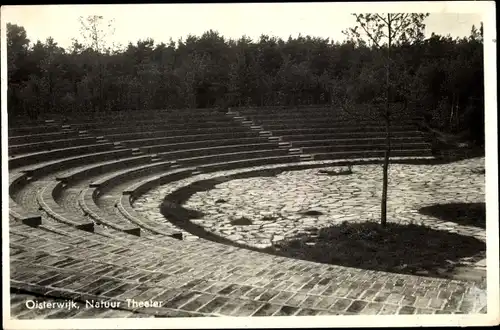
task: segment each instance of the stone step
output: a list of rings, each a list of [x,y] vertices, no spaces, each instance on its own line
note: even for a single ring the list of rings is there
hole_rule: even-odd
[[[249,127],[251,128],[250,129],[254,130],[258,130],[258,131],[262,130],[262,126],[257,125],[253,125]]]
[[[299,156],[301,161],[312,161],[314,160],[314,156],[309,154],[302,154]]]
[[[246,119],[245,117],[241,116],[234,116],[233,119],[239,121],[245,121]]]
[[[272,133],[269,131],[261,131],[260,130],[259,135],[264,137],[268,136],[266,137],[272,136]]]
[[[477,268],[486,268],[486,262],[487,260],[485,259],[483,259],[479,261],[474,264],[474,267]]]
[[[67,125],[63,125],[60,127],[64,130],[67,129],[71,129],[71,125],[69,125],[65,124]]]
[[[174,161],[171,162],[171,167],[174,168],[180,168],[181,166],[181,164],[177,163],[178,162],[174,160]]]
[[[291,147],[291,143],[289,142],[278,142],[279,149],[280,148],[287,148]]]
[[[253,124],[253,121],[249,120],[245,120],[241,122],[243,123],[241,124],[248,126],[253,126],[254,122]]]
[[[282,140],[282,138],[278,136],[271,136],[267,138],[269,139],[268,140],[271,142],[278,142]]]
[[[155,162],[163,160],[162,157],[161,157],[156,154],[154,154],[150,155],[151,158],[149,159],[153,162]]]

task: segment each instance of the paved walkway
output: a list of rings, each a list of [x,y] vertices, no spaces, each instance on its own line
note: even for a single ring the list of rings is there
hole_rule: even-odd
[[[486,312],[485,293],[469,282],[395,274],[323,264],[276,256],[200,240],[190,243],[167,238],[160,242],[130,241],[87,233],[79,233],[69,236],[61,236],[51,232],[11,223],[11,289],[22,289],[38,295],[31,298],[42,304],[48,301],[63,303],[77,299],[77,306],[72,308],[27,308],[26,303],[30,297],[15,294],[11,295],[11,313],[19,319],[49,318],[94,318],[120,316],[128,313],[129,317],[151,316],[170,317],[205,316],[347,315],[366,314],[445,314]],[[113,311],[108,308],[88,306],[88,302],[111,303],[120,310]],[[150,306],[139,306],[130,302],[148,302]]]

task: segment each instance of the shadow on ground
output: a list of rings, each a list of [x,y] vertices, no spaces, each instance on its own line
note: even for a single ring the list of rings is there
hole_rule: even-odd
[[[308,234],[301,234],[281,242],[271,248],[266,249],[289,257],[318,262],[372,270],[384,271],[426,276],[446,277],[459,264],[459,260],[466,257],[472,257],[485,250],[485,243],[475,238],[454,233],[442,231],[419,225],[404,225],[389,223],[385,229],[375,222],[349,223],[345,222],[334,226],[318,229],[310,228]]]
[[[486,225],[486,207],[485,203],[452,203],[448,204],[437,204],[421,208],[417,211],[422,214],[438,218],[442,220],[456,223],[460,225],[479,227],[485,229]]]

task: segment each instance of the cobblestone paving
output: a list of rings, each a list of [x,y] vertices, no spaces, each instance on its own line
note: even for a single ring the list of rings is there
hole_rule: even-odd
[[[342,176],[321,175],[318,168],[295,171],[286,171],[274,176],[232,180],[218,184],[215,189],[197,192],[185,203],[186,207],[204,212],[204,218],[191,220],[211,232],[239,243],[262,248],[311,227],[329,226],[334,222],[375,220],[379,212],[381,165],[359,165],[352,168],[354,174]],[[477,158],[444,165],[410,165],[392,164],[390,172],[389,221],[423,224],[430,227],[475,237],[485,242],[486,236],[484,229],[444,221],[418,213],[419,208],[439,203],[471,203],[484,202],[484,176],[473,171],[484,167],[484,158]],[[372,302],[360,302],[359,306],[343,299],[349,296],[348,289],[339,287],[331,289],[343,297],[332,300],[330,308],[342,310],[339,314],[447,313],[442,310],[428,310],[429,305],[438,306],[445,302],[464,298],[463,292],[457,296],[453,293],[446,297],[442,296],[440,302],[402,294],[393,286],[394,291],[382,294],[384,301],[406,301],[411,298],[413,307],[397,308],[387,305],[382,307]],[[230,175],[241,171],[234,170],[221,173],[200,174],[174,183],[158,187],[137,199],[134,206],[138,211],[159,221],[166,221],[159,212],[159,206],[165,196],[188,184],[201,180]],[[474,312],[485,311],[485,290],[469,284],[466,305],[474,306]],[[230,221],[242,217],[250,218],[253,223],[249,225],[233,225]],[[322,215],[311,216],[301,215],[301,211],[318,210]],[[326,162],[316,162],[324,169],[335,170]],[[370,276],[392,276],[387,273],[373,271]],[[250,170],[281,167],[277,165],[255,167]],[[427,306],[416,310],[414,306],[422,304]],[[423,290],[419,284],[412,289]],[[303,297],[299,303],[304,304],[307,298]],[[323,303],[314,301],[315,307]],[[381,299],[378,292],[372,294]],[[287,298],[287,304],[294,300]],[[451,280],[441,280],[446,283]]]
[[[484,293],[468,282],[402,275],[329,265],[269,255],[201,240],[194,242],[185,242],[172,239],[149,243],[144,239],[130,240],[105,237],[76,230],[65,236],[11,222],[10,254],[11,258],[11,289],[28,290],[30,295],[11,294],[11,313],[17,318],[82,318],[159,316],[164,317],[204,316],[297,315],[410,314],[454,314],[486,311]],[[26,308],[26,299],[35,299],[40,302],[77,300],[79,307],[54,310]],[[114,308],[84,308],[88,301],[107,302],[122,306]],[[129,305],[126,300],[157,302],[161,307],[153,307]]]
[[[313,227],[320,228],[344,221],[358,221],[377,220],[379,216],[382,172],[380,165],[354,165],[352,175],[329,176],[321,174],[318,168],[284,172],[274,177],[258,177],[232,180],[218,184],[215,189],[195,193],[185,204],[185,207],[204,212],[205,217],[190,220],[203,227],[208,231],[241,244],[263,248],[283,239],[307,232],[307,228]],[[390,166],[388,221],[403,223],[423,224],[432,228],[458,233],[486,241],[486,234],[484,229],[439,220],[435,217],[419,214],[418,209],[430,205],[444,203],[481,203],[485,202],[484,191],[484,175],[475,173],[471,170],[484,166],[484,158],[479,158],[443,165],[409,165],[395,164]],[[164,196],[187,184],[200,180],[234,173],[237,171],[228,171],[223,173],[199,175],[154,189],[141,197],[134,203],[134,207],[140,212],[159,221],[165,221],[158,208]],[[233,225],[234,221],[243,218],[251,219],[252,225]],[[305,215],[306,211],[317,211],[319,215]],[[323,169],[334,170],[328,167]]]

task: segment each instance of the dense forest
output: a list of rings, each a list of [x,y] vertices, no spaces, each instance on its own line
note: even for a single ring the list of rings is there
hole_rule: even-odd
[[[229,40],[215,31],[209,31],[200,36],[189,35],[184,39],[157,44],[153,39],[140,40],[125,47],[110,47],[104,41],[103,36],[108,32],[105,20],[98,15],[82,19],[82,43],[75,39],[71,47],[64,49],[52,38],[31,43],[24,28],[13,24],[7,24],[8,58],[8,112],[10,116],[25,115],[36,117],[43,113],[77,113],[127,110],[251,106],[335,105],[339,86],[348,87],[353,102],[363,104],[375,102],[379,87],[377,71],[380,50],[367,43],[350,40],[340,42],[309,36],[301,36],[287,40],[265,35],[256,40],[243,36],[238,40]],[[395,92],[395,100],[416,113],[423,114],[436,127],[449,131],[461,131],[473,124],[483,127],[484,109],[483,55],[482,28],[472,26],[470,36],[462,38],[436,35],[409,43],[399,43],[394,46],[393,78],[400,87]]]

